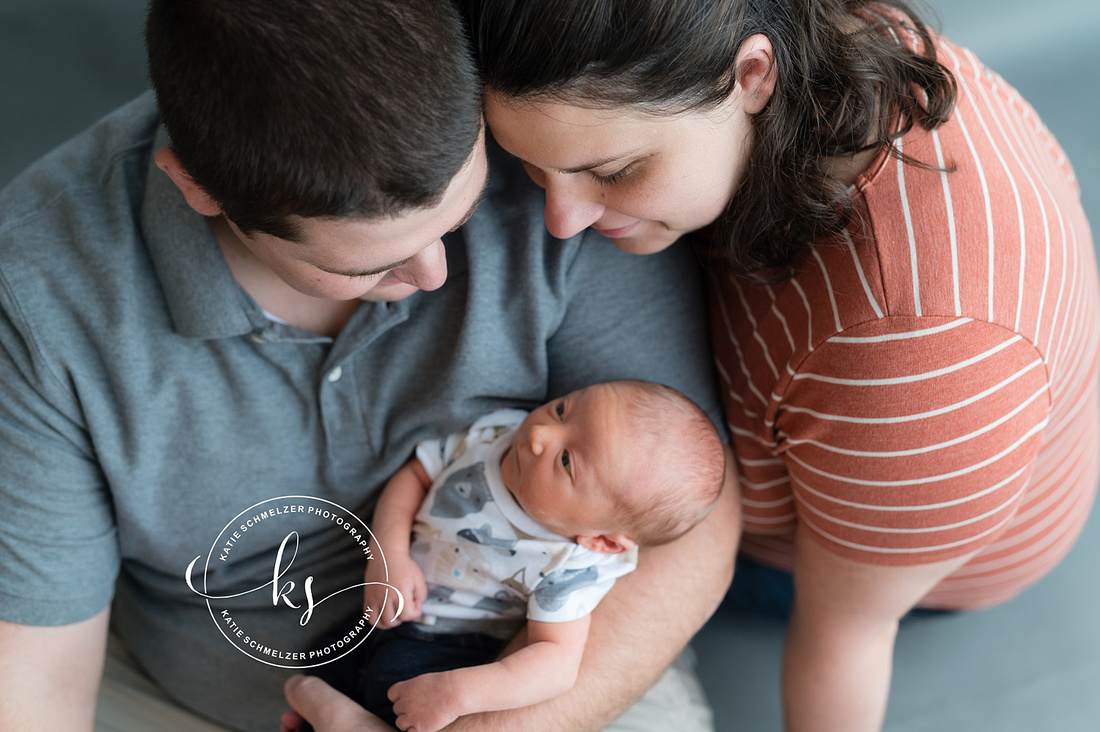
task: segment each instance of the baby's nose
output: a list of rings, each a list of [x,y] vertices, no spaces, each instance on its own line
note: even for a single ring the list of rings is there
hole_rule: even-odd
[[[537,425],[531,428],[529,436],[530,445],[532,453],[536,456],[541,456],[545,449],[545,443],[549,436],[546,426]]]

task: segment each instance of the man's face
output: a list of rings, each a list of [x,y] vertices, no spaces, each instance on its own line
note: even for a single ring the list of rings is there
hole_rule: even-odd
[[[292,241],[257,232],[246,236],[230,221],[229,226],[245,247],[287,284],[303,294],[330,300],[398,301],[420,290],[435,290],[445,282],[447,274],[445,251],[441,237],[462,225],[476,208],[487,181],[487,161],[483,134],[464,166],[451,181],[440,203],[434,207],[414,210],[395,217],[365,220],[329,218],[293,218],[300,231],[299,241]]]

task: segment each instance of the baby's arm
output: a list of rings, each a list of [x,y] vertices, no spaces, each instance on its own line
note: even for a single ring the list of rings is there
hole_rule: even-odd
[[[364,589],[364,607],[378,614],[377,627],[384,629],[420,617],[427,590],[423,573],[410,557],[410,537],[415,516],[431,485],[431,481],[419,460],[414,458],[404,465],[387,483],[375,509],[371,528],[374,538],[371,548],[374,557],[368,561],[364,582],[386,583],[386,566],[389,574],[388,582],[402,593],[404,605],[400,618],[395,617],[399,600],[391,590],[386,597],[386,587],[368,584]],[[381,562],[384,554],[386,565]]]
[[[569,690],[575,682],[588,635],[590,615],[575,620],[557,623],[529,621],[527,627],[527,645],[497,662],[438,673],[429,673],[393,685],[387,694],[394,705],[398,729],[405,730],[412,728],[417,732],[436,732],[462,715],[528,706],[552,698]]]

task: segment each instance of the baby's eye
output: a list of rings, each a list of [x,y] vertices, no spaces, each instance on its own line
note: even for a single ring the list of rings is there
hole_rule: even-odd
[[[564,402],[559,402],[555,405],[554,410],[556,414],[559,418],[562,418],[564,413]]]
[[[571,475],[572,475],[571,463],[570,454],[568,450],[563,450],[561,457],[561,463],[564,469]]]

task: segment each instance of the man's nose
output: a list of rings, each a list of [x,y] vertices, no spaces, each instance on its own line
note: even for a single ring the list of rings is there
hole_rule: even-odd
[[[547,229],[556,238],[565,239],[576,235],[597,221],[606,209],[603,203],[596,199],[588,186],[574,174],[546,174],[543,183],[546,194],[544,216]]]
[[[421,290],[429,291],[437,289],[445,283],[447,275],[447,267],[445,249],[442,240],[437,240],[392,272],[396,278]]]

